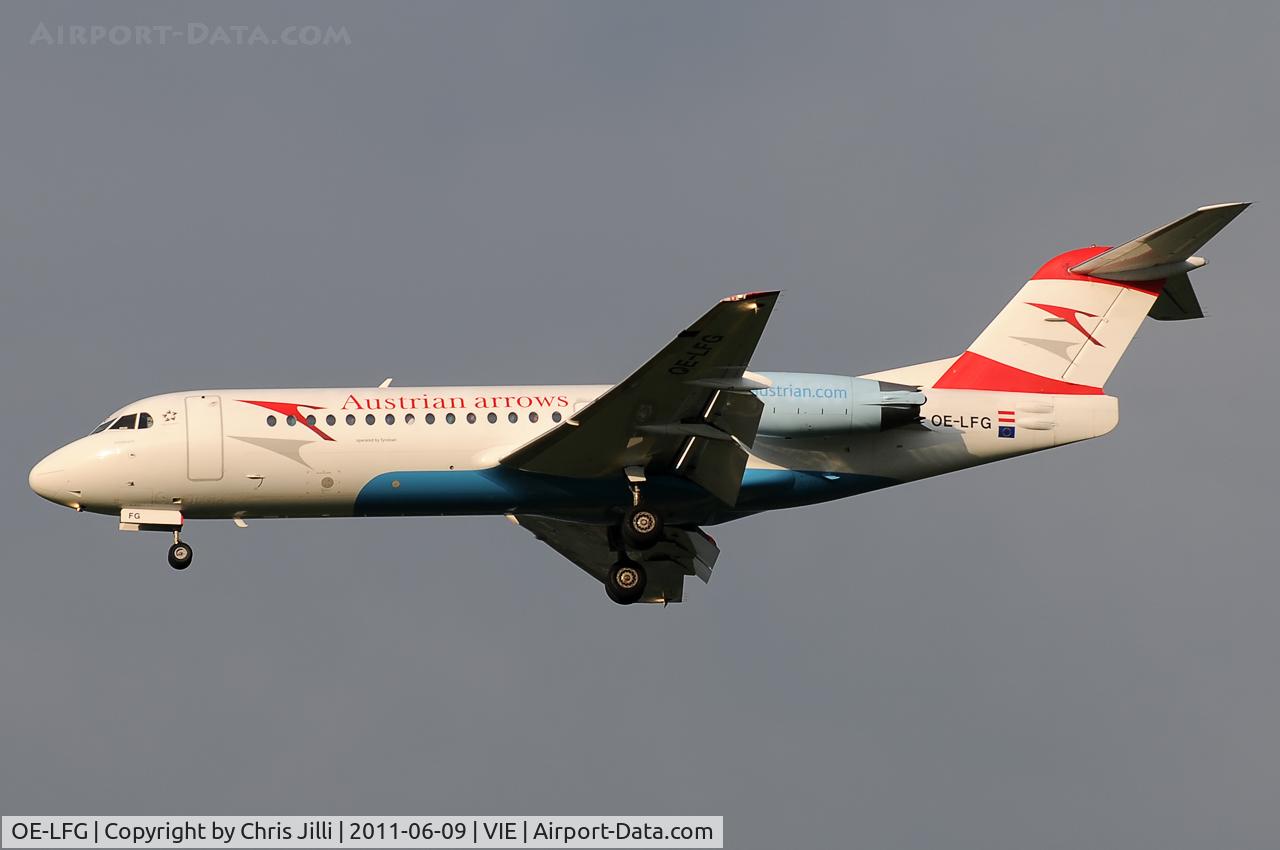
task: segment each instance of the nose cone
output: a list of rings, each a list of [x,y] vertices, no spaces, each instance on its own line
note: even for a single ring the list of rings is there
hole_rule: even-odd
[[[28,482],[32,490],[38,495],[54,503],[78,509],[79,505],[78,500],[80,493],[72,489],[70,480],[66,453],[64,449],[53,453],[38,463],[30,472]]]

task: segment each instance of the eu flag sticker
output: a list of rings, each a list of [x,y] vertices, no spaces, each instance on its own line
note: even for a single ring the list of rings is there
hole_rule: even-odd
[[[1015,426],[1009,425],[1001,425],[998,429],[998,438],[1015,438]]]

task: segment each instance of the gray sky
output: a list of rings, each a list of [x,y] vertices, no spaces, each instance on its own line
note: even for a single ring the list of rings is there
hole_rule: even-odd
[[[0,796],[5,814],[302,813],[724,814],[729,847],[1272,848],[1280,831],[1280,576],[1275,553],[1276,282],[1280,7],[1273,3],[1009,2],[859,5],[636,4],[56,5],[0,7],[0,378],[7,417],[0,494]],[[723,294],[785,288],[755,366],[854,374],[959,353],[1041,262],[1069,247],[1126,240],[1207,202],[1259,201],[1205,250],[1212,263],[1195,277],[1209,320],[1144,327],[1107,389],[1121,398],[1121,428],[1103,440],[844,501],[721,526],[717,578],[671,608],[612,606],[595,582],[500,518],[194,523],[195,568],[170,572],[162,535],[120,535],[110,518],[72,515],[26,490],[29,466],[121,404],[157,392],[209,386],[566,382],[617,381]],[[345,25],[350,46],[29,46],[38,22],[57,24]]]

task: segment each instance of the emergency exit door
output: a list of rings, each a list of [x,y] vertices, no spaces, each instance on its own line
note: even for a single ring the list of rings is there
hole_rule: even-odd
[[[221,400],[219,396],[190,396],[185,399],[187,440],[188,478],[193,481],[208,480],[220,480],[223,476],[223,445]]]

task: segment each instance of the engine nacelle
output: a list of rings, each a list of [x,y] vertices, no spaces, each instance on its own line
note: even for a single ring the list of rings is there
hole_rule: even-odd
[[[917,387],[857,377],[803,373],[758,373],[772,382],[772,386],[753,391],[765,405],[758,429],[758,435],[770,437],[836,436],[842,434],[876,432],[917,422],[926,399]]]

